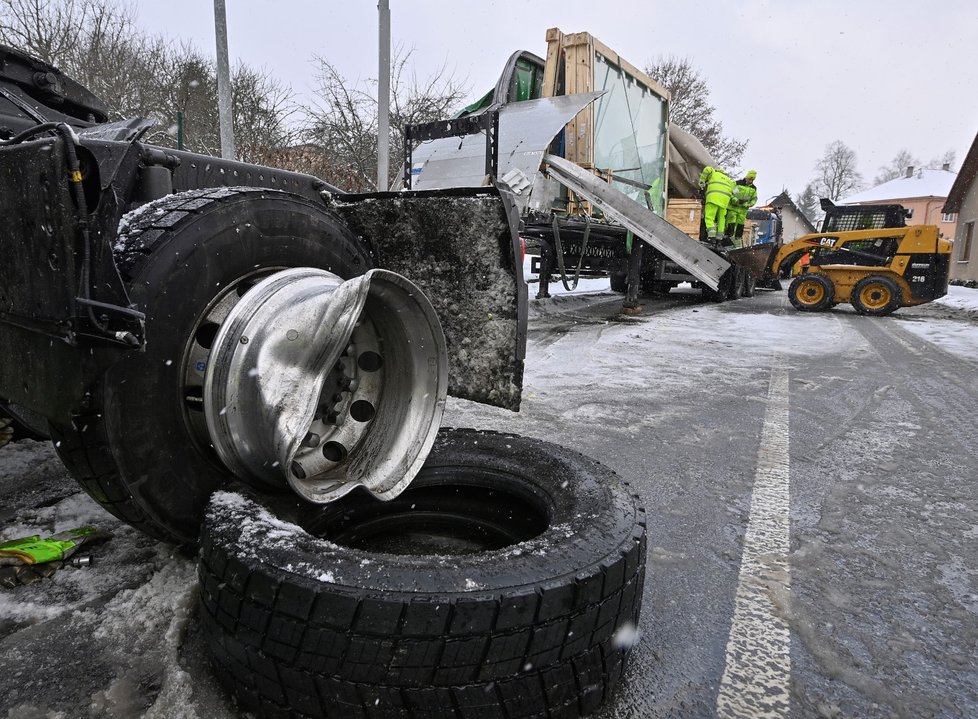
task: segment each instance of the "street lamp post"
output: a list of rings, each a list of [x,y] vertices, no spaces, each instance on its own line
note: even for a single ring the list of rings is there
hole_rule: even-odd
[[[235,156],[232,116],[232,102],[228,52],[228,44],[225,0],[214,0],[215,31],[216,39],[218,94],[218,104],[221,150],[222,158],[234,160]]]
[[[377,153],[378,157],[377,180],[377,191],[386,191],[390,186],[388,174],[389,170],[389,137],[390,73],[390,11],[389,0],[379,0],[378,6],[379,16],[379,58],[378,81],[378,138]]]

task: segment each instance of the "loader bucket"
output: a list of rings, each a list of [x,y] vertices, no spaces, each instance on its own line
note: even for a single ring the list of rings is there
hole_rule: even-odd
[[[735,249],[728,251],[727,256],[731,263],[744,267],[751,273],[756,280],[763,280],[768,271],[768,266],[778,247],[775,243],[763,243]]]

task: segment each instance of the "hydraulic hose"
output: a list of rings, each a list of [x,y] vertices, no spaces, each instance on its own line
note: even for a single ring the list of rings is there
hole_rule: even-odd
[[[579,259],[574,275],[573,285],[569,285],[564,264],[563,253],[558,220],[556,215],[553,215],[552,228],[555,245],[555,251],[562,284],[566,291],[572,291],[576,289],[579,283],[580,273],[587,247],[590,231],[591,222],[589,215],[584,215],[585,219],[585,225]]]

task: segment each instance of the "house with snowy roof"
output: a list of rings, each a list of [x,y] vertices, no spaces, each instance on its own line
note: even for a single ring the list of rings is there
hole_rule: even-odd
[[[908,225],[932,224],[937,225],[941,236],[950,239],[955,236],[956,224],[956,214],[945,212],[944,206],[958,173],[951,171],[949,165],[945,164],[941,169],[936,169],[907,167],[903,176],[897,178],[844,198],[840,203],[845,205],[866,204],[899,204],[913,211],[912,217],[906,221]]]
[[[787,191],[783,191],[782,193],[768,201],[767,205],[778,211],[782,222],[782,239],[785,244],[789,243],[804,235],[816,232],[816,228],[812,223],[802,212],[791,198]]]
[[[956,215],[957,221],[950,276],[952,279],[964,281],[978,281],[978,251],[974,247],[977,235],[975,226],[978,221],[978,185],[975,181],[978,170],[978,135],[976,135],[949,194],[943,209],[944,214]]]

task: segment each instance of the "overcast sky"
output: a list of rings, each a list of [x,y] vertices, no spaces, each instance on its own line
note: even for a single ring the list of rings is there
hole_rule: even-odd
[[[473,99],[493,87],[508,56],[517,48],[545,55],[547,27],[558,27],[565,32],[589,31],[640,68],[659,55],[689,56],[711,87],[711,99],[728,134],[750,141],[743,166],[757,168],[759,193],[764,200],[786,188],[794,194],[803,189],[826,145],[838,138],[855,149],[866,184],[903,147],[926,162],[953,148],[960,164],[978,129],[978,9],[966,0],[808,0],[702,0],[694,3],[657,0],[494,0],[391,0],[392,43],[414,48],[418,76],[425,79],[443,64],[468,84]],[[372,0],[227,0],[231,60],[266,69],[302,96],[314,89],[312,55],[326,56],[349,79],[377,77],[377,4]],[[136,0],[140,24],[176,40],[189,40],[213,54],[214,26],[211,0]]]

